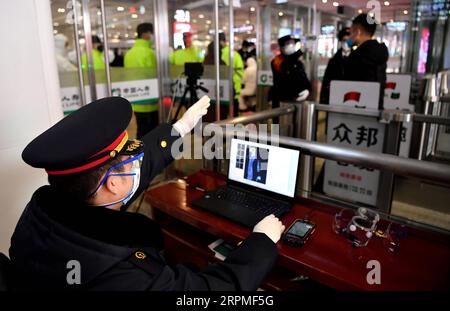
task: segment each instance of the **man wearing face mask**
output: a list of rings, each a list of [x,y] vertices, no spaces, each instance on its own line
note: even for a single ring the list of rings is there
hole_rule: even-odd
[[[345,64],[351,51],[351,48],[348,44],[348,40],[350,36],[350,28],[347,27],[340,30],[338,34],[338,38],[340,47],[336,53],[329,61],[323,78],[320,96],[320,102],[324,104],[329,104],[329,99],[330,85],[331,81],[336,80],[344,80],[344,72]]]
[[[354,46],[353,50],[348,58],[345,68],[344,76],[344,80],[357,81],[380,82],[380,86],[379,109],[383,109],[384,88],[386,80],[386,72],[388,57],[389,57],[388,50],[385,44],[373,39],[377,25],[377,21],[366,14],[359,14],[353,21],[348,42],[348,46]]]
[[[276,56],[272,61],[271,65],[273,76],[273,85],[269,93],[269,100],[271,100],[273,108],[279,107],[280,101],[301,101],[307,98],[311,89],[311,84],[307,77],[304,66],[300,58],[304,54],[300,48],[300,40],[288,35],[278,39],[278,43],[280,48],[281,54]],[[278,122],[276,119],[274,122]]]
[[[265,218],[255,226],[253,233],[221,263],[214,264],[201,271],[195,271],[184,265],[168,266],[160,253],[163,248],[163,237],[159,226],[146,216],[136,213],[125,212],[128,207],[149,185],[152,179],[173,161],[172,144],[191,131],[199,120],[205,115],[210,104],[208,96],[204,96],[187,110],[183,117],[173,125],[163,124],[144,136],[142,141],[128,139],[126,128],[132,116],[131,104],[125,99],[120,97],[103,98],[86,105],[63,119],[40,135],[27,145],[22,154],[24,161],[31,166],[45,169],[48,175],[49,185],[40,187],[33,195],[18,223],[11,239],[10,256],[13,269],[13,289],[42,290],[255,290],[272,267],[278,254],[276,244],[284,228],[280,221],[272,215]]]
[[[126,53],[124,57],[124,68],[147,68],[153,71],[155,78],[156,76],[156,54],[151,46],[153,38],[153,25],[150,23],[142,23],[138,25],[136,30],[138,37],[135,41],[134,46],[128,51]],[[132,103],[133,110],[135,114],[137,126],[137,138],[141,138],[147,133],[158,125],[158,105],[149,102]]]

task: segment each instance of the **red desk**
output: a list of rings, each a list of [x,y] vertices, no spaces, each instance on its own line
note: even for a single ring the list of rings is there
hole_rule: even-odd
[[[332,221],[337,208],[321,204],[307,199],[297,198],[294,208],[280,220],[288,227],[295,218],[302,218],[313,209],[308,218],[316,224],[316,231],[306,245],[301,248],[294,248],[280,241],[277,245],[280,253],[276,268],[270,279],[278,281],[269,282],[268,288],[277,289],[297,289],[284,284],[289,284],[283,275],[285,271],[308,276],[313,280],[328,287],[343,290],[442,290],[450,288],[450,239],[446,237],[409,228],[407,238],[401,242],[400,249],[395,253],[390,253],[384,246],[381,238],[373,237],[366,248],[353,248],[345,238],[335,234],[332,229]],[[191,201],[202,196],[203,192],[181,181],[161,185],[147,191],[145,197],[155,210],[155,219],[162,227],[168,241],[172,241],[166,247],[166,251],[176,261],[188,258],[186,254],[195,254],[205,259],[200,265],[205,265],[214,258],[212,252],[207,249],[207,244],[215,238],[222,238],[231,243],[237,243],[250,234],[249,229],[203,210],[190,206]],[[226,183],[225,176],[206,171],[200,171],[190,176],[185,180],[191,185],[196,185],[208,191]],[[368,260],[378,260],[381,265],[381,284],[368,285],[366,275],[371,270],[366,267]],[[183,251],[179,245],[184,245]]]

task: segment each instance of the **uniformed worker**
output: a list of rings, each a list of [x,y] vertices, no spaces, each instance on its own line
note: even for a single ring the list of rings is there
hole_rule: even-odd
[[[99,37],[95,35],[93,36],[92,37],[92,58],[93,62],[94,70],[104,70],[105,68],[104,58],[103,51],[103,46],[101,41]],[[87,69],[87,57],[86,53],[83,53],[81,58],[82,66],[83,69]]]
[[[178,66],[183,66],[187,62],[204,62],[200,52],[196,47],[192,45],[191,37],[191,33],[185,32],[187,33],[183,33],[183,39],[185,47],[184,49],[176,50],[169,56],[169,60],[170,64]]]
[[[63,119],[33,140],[22,153],[23,160],[33,167],[46,169],[50,185],[43,186],[36,191],[21,216],[11,240],[10,256],[13,267],[16,289],[113,290],[255,290],[272,267],[277,256],[277,243],[284,228],[280,221],[272,215],[265,218],[255,226],[252,234],[222,262],[213,264],[201,271],[194,271],[185,265],[168,266],[160,253],[163,247],[162,233],[158,225],[144,215],[126,212],[127,207],[147,188],[153,177],[172,161],[171,147],[174,141],[191,131],[200,118],[206,114],[210,99],[204,96],[185,113],[173,126],[163,123],[140,140],[129,141],[125,130],[132,116],[131,104],[124,98],[114,97],[101,99],[81,108]]]
[[[237,112],[238,110],[238,101],[241,93],[242,85],[242,80],[244,73],[244,63],[240,55],[237,51],[234,51],[233,56],[233,79],[234,99],[233,97],[234,111]],[[227,44],[225,35],[222,31],[219,35],[220,57],[219,61],[220,65],[230,66],[230,48]],[[204,65],[215,65],[214,48],[214,40],[208,46],[204,61]],[[224,112],[229,109],[224,110],[221,105],[221,119],[227,118]]]
[[[156,53],[152,47],[153,35],[153,24],[149,23],[142,23],[137,26],[136,32],[138,37],[135,41],[134,45],[131,49],[127,51],[124,57],[124,68],[145,68],[152,69],[156,76]],[[137,138],[140,139],[146,134],[158,125],[159,112],[158,111],[159,106],[150,101],[141,101],[138,103],[133,103],[132,107],[135,114],[137,126]]]

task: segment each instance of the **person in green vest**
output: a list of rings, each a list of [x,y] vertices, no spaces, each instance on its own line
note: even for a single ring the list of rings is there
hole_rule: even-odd
[[[105,68],[104,58],[103,51],[103,45],[99,37],[95,35],[93,36],[92,37],[92,54],[94,70],[104,70]],[[81,58],[82,64],[82,69],[87,69],[87,57],[86,53],[83,53]]]
[[[151,47],[151,43],[153,39],[153,25],[150,23],[142,23],[137,26],[137,32],[138,36],[133,47],[128,51],[126,53],[124,57],[124,68],[156,68],[156,56],[155,52]],[[137,138],[139,139],[158,125],[158,105],[149,102],[147,103],[132,103],[133,110],[136,117],[137,129]]]
[[[191,33],[187,32],[183,34],[183,39],[185,47],[184,49],[176,50],[169,56],[169,60],[170,64],[178,66],[183,66],[187,62],[203,62],[203,58],[202,58],[199,50],[191,44]]]
[[[236,51],[234,51],[233,62],[234,73],[233,74],[233,80],[234,96],[233,101],[235,115],[238,111],[238,101],[241,93],[242,85],[242,80],[244,73],[244,63],[240,54]],[[219,43],[221,51],[220,64],[228,66],[230,65],[230,49],[226,42],[226,37],[224,33],[219,33]],[[205,58],[204,64],[210,65],[214,65],[214,40],[208,45],[207,52]],[[221,118],[225,118],[224,113],[221,107]]]

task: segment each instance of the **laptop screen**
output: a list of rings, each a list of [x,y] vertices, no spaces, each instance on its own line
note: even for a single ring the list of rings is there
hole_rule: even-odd
[[[294,197],[299,157],[299,151],[285,148],[236,139],[232,139],[231,143],[229,168],[228,177],[231,180],[249,185],[290,197]]]

